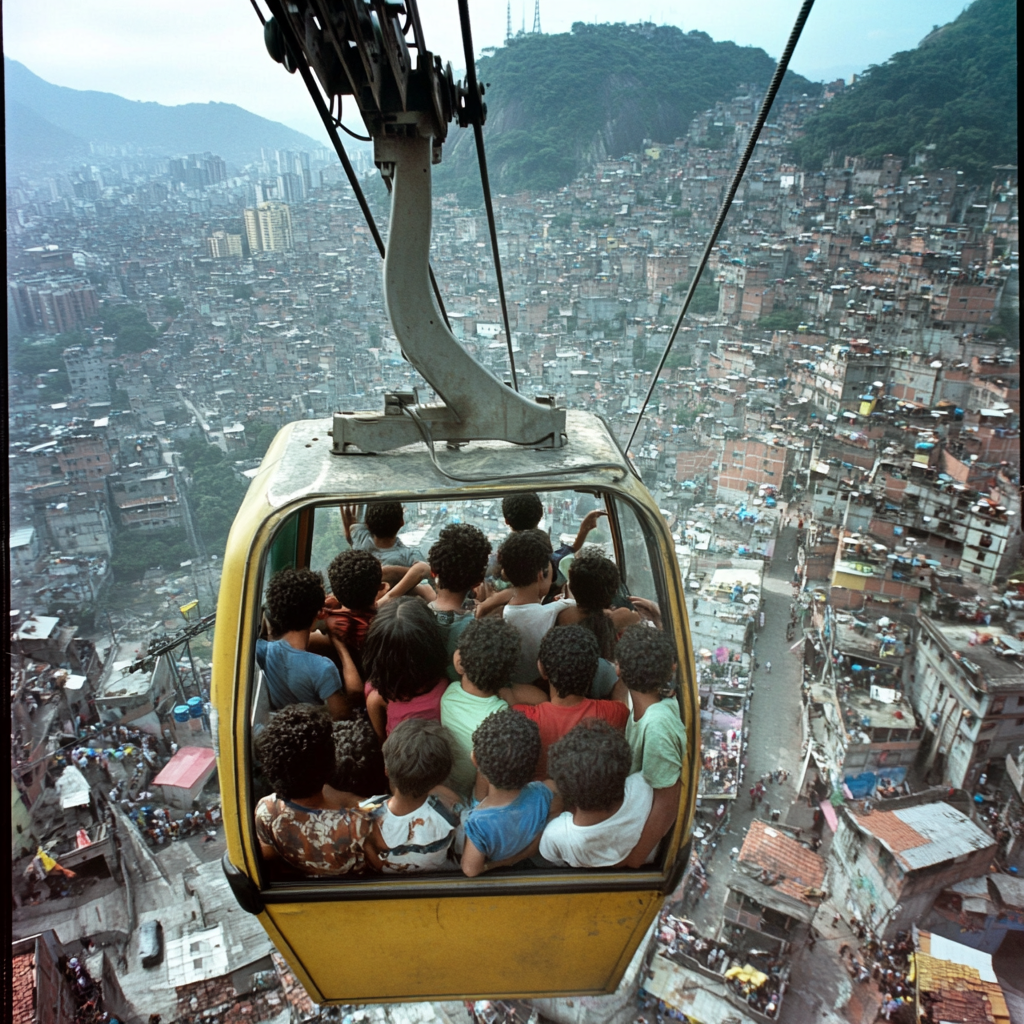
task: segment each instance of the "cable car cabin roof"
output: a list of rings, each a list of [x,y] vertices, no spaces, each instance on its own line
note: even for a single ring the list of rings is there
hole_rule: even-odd
[[[436,457],[442,469],[458,476],[488,478],[487,482],[465,482],[449,479],[436,469],[424,442],[379,454],[332,454],[331,420],[323,419],[298,421],[283,428],[273,443],[251,485],[243,508],[260,495],[273,510],[319,497],[360,499],[405,495],[451,495],[454,491],[553,489],[564,487],[606,487],[636,477],[602,420],[594,414],[571,410],[567,412],[567,443],[561,448],[530,448],[498,441],[475,441],[455,452],[447,449],[442,441],[435,445]],[[595,469],[595,464],[607,464],[606,468]]]
[[[471,442],[457,452],[438,446],[437,461],[450,473],[481,478],[468,484],[450,479],[437,470],[424,443],[376,455],[333,455],[329,419],[299,421],[283,428],[273,442],[234,522],[225,551],[214,646],[212,690],[226,841],[225,870],[242,907],[258,914],[270,937],[313,998],[320,1003],[388,1002],[413,999],[511,997],[612,992],[667,895],[676,888],[687,863],[696,792],[699,716],[685,606],[672,539],[658,509],[601,420],[591,413],[568,411],[568,443],[560,449],[525,448],[500,442]],[[286,525],[312,506],[386,498],[420,500],[557,489],[591,490],[628,498],[647,537],[648,569],[656,586],[665,625],[679,650],[680,706],[688,737],[678,818],[662,843],[657,862],[645,868],[503,870],[473,879],[454,873],[350,877],[274,881],[262,860],[254,828],[255,791],[251,747],[256,681],[254,652],[270,550]]]

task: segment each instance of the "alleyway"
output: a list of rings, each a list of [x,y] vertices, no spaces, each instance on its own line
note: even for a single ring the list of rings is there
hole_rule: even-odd
[[[750,823],[755,817],[770,821],[772,809],[780,809],[780,821],[809,833],[813,814],[805,801],[794,804],[802,763],[801,701],[802,645],[790,650],[798,640],[786,641],[786,630],[795,589],[791,586],[796,559],[798,529],[793,525],[780,530],[772,566],[766,574],[763,587],[765,627],[756,634],[755,653],[760,667],[754,672],[754,690],[748,715],[749,737],[746,772],[739,796],[731,805],[729,825],[721,834],[709,866],[709,886],[707,895],[690,914],[703,934],[714,935],[718,930],[729,882],[735,868],[729,852],[741,846]],[[821,911],[821,937],[813,949],[794,949],[791,980],[780,1019],[789,1024],[802,1024],[806,1021],[874,1021],[877,1003],[874,992],[857,985],[851,999],[851,981],[836,957],[840,944],[851,941],[852,933],[842,921],[836,929],[830,928],[831,912]],[[748,792],[755,781],[779,768],[790,772],[786,783],[766,782],[766,797],[752,812]],[[820,854],[827,855],[832,833],[825,826]],[[837,1011],[850,1002],[846,1014]],[[770,675],[765,668],[768,661],[773,666]]]

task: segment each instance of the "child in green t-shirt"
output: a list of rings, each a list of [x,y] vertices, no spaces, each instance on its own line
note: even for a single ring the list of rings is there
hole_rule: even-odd
[[[671,829],[678,815],[687,747],[686,731],[676,698],[662,696],[663,691],[671,686],[676,667],[676,652],[671,637],[660,630],[639,624],[628,627],[620,637],[615,651],[619,677],[628,690],[630,709],[625,735],[632,753],[631,772],[641,772],[654,790],[654,803],[640,844],[634,853],[646,855]]]

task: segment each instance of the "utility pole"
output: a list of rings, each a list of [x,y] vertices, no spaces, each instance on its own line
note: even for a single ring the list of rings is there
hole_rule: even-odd
[[[507,7],[507,20],[506,39],[506,43],[513,38],[512,37],[511,6],[510,0],[508,0]]]

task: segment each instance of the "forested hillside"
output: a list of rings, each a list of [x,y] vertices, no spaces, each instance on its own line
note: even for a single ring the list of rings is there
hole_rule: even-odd
[[[852,89],[838,96],[807,123],[805,135],[795,147],[795,156],[807,170],[818,170],[831,156],[862,155],[873,160],[889,152],[909,158],[927,146],[929,167],[959,167],[972,182],[985,183],[992,178],[992,164],[1017,164],[1017,98],[1016,7],[1014,0],[977,0],[954,21],[931,32],[916,49],[895,54],[887,62],[867,69]]]
[[[522,189],[547,190],[563,186],[594,159],[639,151],[645,138],[667,143],[685,133],[694,115],[722,99],[731,99],[742,82],[767,86],[776,62],[761,49],[714,41],[706,33],[652,25],[590,25],[576,22],[570,34],[520,36],[479,62],[480,79],[488,85],[485,97],[489,112],[485,129],[488,163],[493,191],[509,193]],[[468,198],[474,188],[479,191],[474,143],[470,131],[452,131],[437,178],[436,191],[456,190]],[[798,75],[788,74],[782,92],[817,92],[819,88]]]

